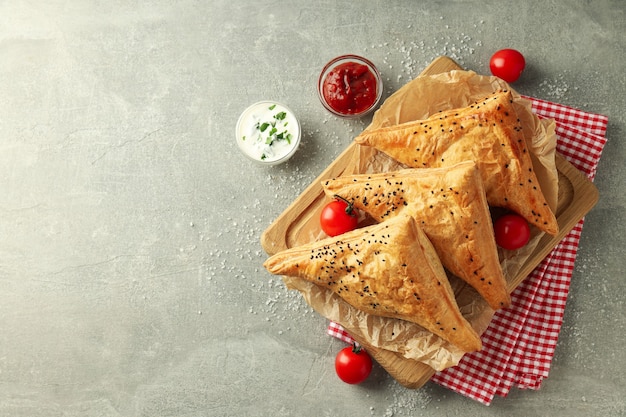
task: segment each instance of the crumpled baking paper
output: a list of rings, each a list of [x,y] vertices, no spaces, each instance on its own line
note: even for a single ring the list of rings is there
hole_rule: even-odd
[[[524,126],[525,138],[533,159],[534,168],[542,190],[549,204],[555,211],[558,199],[558,174],[555,163],[556,138],[554,120],[539,119],[531,110],[531,103],[513,90],[503,81],[495,77],[479,75],[471,71],[455,70],[435,75],[417,77],[390,96],[376,112],[367,130],[426,118],[439,111],[464,107],[500,89],[512,90],[516,111]],[[325,317],[340,324],[357,340],[367,347],[391,351],[405,358],[421,362],[438,371],[458,364],[464,352],[418,325],[398,319],[385,318],[367,314],[349,305],[333,292],[299,278],[283,277],[286,287],[300,291],[308,304]],[[480,335],[486,329],[493,315],[493,311],[474,289],[456,277],[450,276],[450,281],[457,297],[457,302],[462,313]],[[341,174],[346,175],[360,173],[385,172],[405,168],[401,164],[373,148],[356,145],[347,170]],[[543,233],[535,229],[531,240],[524,248],[514,252],[500,250],[499,254],[503,270],[508,282],[512,282],[526,260],[531,256]],[[293,245],[302,244],[321,237],[316,217],[312,216],[309,220]]]

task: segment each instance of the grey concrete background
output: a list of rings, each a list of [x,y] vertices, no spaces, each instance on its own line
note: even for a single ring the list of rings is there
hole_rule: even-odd
[[[308,1],[53,1],[0,1],[0,416],[484,416],[624,416],[625,356],[624,352],[625,188],[625,2],[618,0],[574,1]],[[383,73],[387,96],[416,75],[436,56],[448,55],[467,68],[487,74],[490,54],[505,46],[522,50],[529,66],[515,87],[523,93],[610,116],[609,137],[596,179],[602,200],[587,217],[563,328],[550,376],[539,391],[517,391],[487,408],[431,383],[416,391],[403,389],[377,365],[367,383],[356,387],[340,383],[333,372],[333,359],[343,343],[324,335],[326,321],[261,267],[265,255],[259,245],[260,234],[370,120],[344,121],[328,115],[316,98],[315,83],[323,63],[341,53],[358,53],[372,59]],[[288,164],[271,168],[253,166],[237,152],[233,132],[238,113],[259,99],[281,100],[299,114],[304,130],[303,145]]]

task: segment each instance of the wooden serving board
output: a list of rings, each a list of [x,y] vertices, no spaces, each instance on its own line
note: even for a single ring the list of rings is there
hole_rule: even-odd
[[[556,215],[560,232],[555,236],[544,234],[532,254],[523,265],[516,276],[508,280],[510,292],[514,290],[569,232],[593,207],[597,203],[599,196],[597,189],[587,177],[557,153],[556,164],[559,176],[559,184],[558,205]],[[264,232],[261,237],[261,246],[270,255],[293,246],[298,239],[305,225],[319,216],[322,207],[327,201],[321,185],[322,181],[337,177],[351,168],[351,164],[360,145],[352,142],[279,216]],[[358,341],[384,369],[401,384],[408,388],[418,388],[425,384],[435,372],[431,367],[391,351],[374,347],[360,337],[360,332],[345,328]],[[433,75],[461,68],[458,64],[448,57],[438,57],[420,75]]]

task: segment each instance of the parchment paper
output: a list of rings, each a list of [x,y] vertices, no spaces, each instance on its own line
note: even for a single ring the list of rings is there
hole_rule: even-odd
[[[524,127],[525,137],[533,159],[534,168],[542,189],[552,209],[556,210],[558,198],[558,175],[555,163],[556,138],[554,121],[537,118],[531,111],[531,103],[513,90],[503,81],[495,77],[479,75],[471,71],[456,70],[436,75],[417,77],[390,96],[376,112],[367,130],[426,118],[435,113],[443,110],[464,107],[500,89],[508,89],[512,91],[515,107]],[[300,291],[309,305],[325,317],[338,323],[357,338],[372,346],[396,352],[406,358],[422,362],[438,371],[457,364],[464,354],[461,350],[417,325],[402,320],[386,318],[367,314],[349,305],[333,292],[298,278],[283,277],[287,286]],[[480,335],[486,329],[493,315],[493,311],[474,289],[459,279],[450,275],[450,281],[457,297],[460,310]],[[366,146],[356,146],[351,167],[345,174],[384,172],[400,169],[405,167],[384,154]],[[534,228],[531,240],[524,248],[513,252],[499,249],[499,255],[505,276],[510,283],[539,242],[542,233]],[[319,237],[304,232],[302,244]],[[315,224],[310,230],[320,230]]]

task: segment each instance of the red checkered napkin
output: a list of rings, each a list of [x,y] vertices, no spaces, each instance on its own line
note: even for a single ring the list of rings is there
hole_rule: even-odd
[[[458,365],[435,374],[432,381],[486,405],[490,405],[495,395],[506,396],[512,387],[524,389],[539,389],[543,380],[548,374],[561,326],[583,224],[582,219],[563,239],[559,244],[513,292],[511,307],[497,312],[488,328],[482,336],[483,347],[481,351],[465,355]],[[534,111],[539,117],[556,119],[557,150],[577,168],[593,180],[603,148],[606,142],[607,116],[590,113],[566,106],[529,97],[532,102]],[[338,323],[330,322],[327,333],[349,343],[353,343],[350,336]]]

